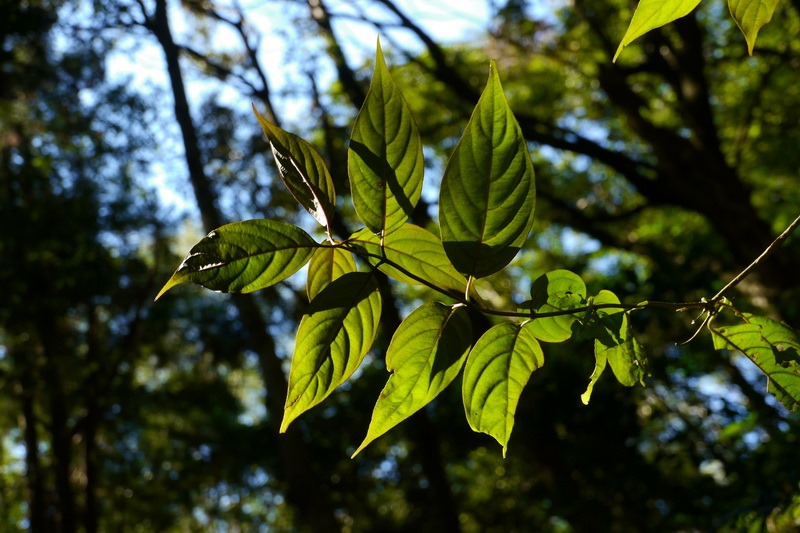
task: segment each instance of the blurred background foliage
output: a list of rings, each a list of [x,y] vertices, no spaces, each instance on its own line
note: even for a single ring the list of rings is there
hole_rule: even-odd
[[[337,224],[342,237],[356,226],[346,193],[346,140],[367,85],[375,35],[380,32],[394,77],[404,92],[426,142],[426,202],[415,215],[416,224],[433,225],[440,173],[485,82],[490,57],[497,61],[504,87],[534,153],[538,193],[536,231],[512,267],[481,286],[496,304],[512,306],[524,299],[531,280],[550,269],[567,268],[583,275],[592,292],[607,287],[632,302],[648,299],[688,301],[711,295],[750,261],[796,216],[800,201],[800,3],[782,2],[751,57],[723,2],[706,3],[694,14],[642,38],[610,62],[635,4],[613,0],[532,2],[488,0],[460,41],[438,37],[462,13],[454,1],[423,22],[419,3],[384,0],[227,2],[146,0],[1,0],[0,10],[0,530],[79,531],[789,531],[800,526],[799,419],[765,394],[765,378],[739,354],[715,352],[707,336],[678,347],[693,332],[689,316],[647,310],[632,316],[652,363],[647,387],[628,389],[601,379],[587,408],[579,402],[594,363],[590,344],[546,345],[546,366],[534,374],[521,400],[506,461],[491,439],[469,432],[457,386],[351,461],[386,375],[382,352],[398,320],[425,291],[388,285],[380,340],[355,379],[278,436],[294,327],[306,302],[298,280],[248,297],[231,297],[183,287],[153,305],[152,298],[193,241],[223,222],[262,215],[308,225],[310,220],[283,189],[249,106],[253,102],[279,124],[310,139],[327,158],[343,200]],[[794,237],[733,295],[735,305],[800,326],[800,238]]]

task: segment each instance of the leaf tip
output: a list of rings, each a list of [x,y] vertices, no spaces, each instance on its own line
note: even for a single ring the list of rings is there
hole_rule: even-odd
[[[373,440],[368,437],[364,439],[364,440],[359,446],[353,453],[350,458],[353,459],[362,451],[366,448],[366,446]]]
[[[175,281],[173,276],[168,280],[155,297],[153,301],[155,302],[159,300],[164,294],[172,288],[180,283]]]
[[[490,79],[494,78],[499,77],[496,63],[497,62],[493,59],[490,60],[489,71],[489,77]]]
[[[376,49],[376,66],[381,65],[386,66],[385,58],[384,57],[380,40],[380,34],[377,38]]]
[[[287,405],[284,409],[284,414],[279,430],[280,434],[286,433],[289,426],[300,414],[294,412],[290,405]]]

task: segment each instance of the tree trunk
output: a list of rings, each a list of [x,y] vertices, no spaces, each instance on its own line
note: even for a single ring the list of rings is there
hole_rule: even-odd
[[[60,522],[58,530],[63,533],[71,533],[77,530],[76,515],[76,507],[70,472],[72,467],[72,453],[71,432],[68,425],[68,407],[60,370],[61,364],[61,355],[66,352],[55,339],[65,338],[56,320],[51,315],[42,316],[37,326],[44,358],[42,373],[43,380],[47,387],[49,400],[51,444],[54,462],[55,485]]]
[[[157,0],[154,15],[147,24],[163,48],[173,94],[176,117],[182,133],[188,170],[205,229],[210,231],[222,225],[222,216],[216,206],[215,197],[203,165],[196,133],[191,116],[179,62],[179,50],[172,37],[168,19],[166,0]],[[294,424],[278,441],[283,471],[277,472],[285,486],[287,502],[296,509],[297,521],[310,531],[319,532],[336,531],[340,529],[337,523],[326,487],[327,483],[313,469],[312,454],[300,431],[299,424]],[[268,420],[273,430],[277,432],[287,390],[287,385],[281,361],[275,353],[274,342],[267,331],[267,326],[252,295],[234,295],[233,301],[254,344],[253,348],[258,353],[263,378],[266,388],[266,406],[269,413]]]
[[[32,366],[36,360],[32,353],[18,353],[15,347],[11,346],[9,351],[14,363],[13,367],[21,369],[20,375],[15,385],[15,392],[21,403],[23,435],[25,446],[25,460],[26,470],[25,474],[28,492],[28,516],[31,532],[45,532],[48,528],[44,492],[44,486],[39,455],[39,438],[37,425],[38,421],[34,407],[34,379]]]

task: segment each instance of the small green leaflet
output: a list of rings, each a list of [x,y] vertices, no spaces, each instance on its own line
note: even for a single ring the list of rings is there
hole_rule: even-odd
[[[436,286],[452,289],[463,295],[466,287],[466,279],[453,267],[445,253],[441,240],[432,233],[418,226],[405,224],[383,238],[383,246],[381,250],[381,237],[365,228],[352,235],[348,241],[371,255],[369,262],[385,273],[398,281],[413,285],[422,285],[419,279],[415,279],[387,263],[380,261],[383,257],[402,268],[403,270]]]
[[[800,338],[797,331],[779,322],[766,318],[744,313],[742,316],[748,323],[717,328],[711,328],[715,349],[733,349],[741,352],[765,373],[768,378],[769,389],[788,410],[793,411],[800,409]]]
[[[644,379],[647,374],[647,363],[643,348],[639,342],[634,338],[632,329],[628,323],[625,315],[625,329],[623,335],[623,341],[620,345],[607,346],[599,340],[595,340],[595,352],[596,358],[602,355],[608,362],[618,382],[624,386],[631,387],[638,383],[644,386]]]
[[[495,63],[491,62],[488,82],[459,141],[448,162],[442,180],[439,205],[441,235],[446,253],[457,270],[466,276],[483,277],[496,272],[506,266],[513,258],[527,239],[533,222],[535,199],[534,171],[527,145],[520,128],[504,96]]]
[[[639,37],[650,31],[687,15],[698,6],[701,0],[640,0],[629,26],[620,43],[612,61],[616,61],[623,48]]]
[[[536,313],[545,313],[579,308],[586,305],[586,288],[582,279],[577,275],[567,270],[555,270],[538,277],[531,286],[531,294],[530,309]],[[575,315],[570,314],[560,316],[537,318],[533,319],[530,326],[532,334],[541,341],[555,343],[564,341],[572,337],[572,325],[576,319]]]
[[[595,385],[605,369],[607,364],[607,359],[604,354],[598,355],[596,351],[595,358],[595,367],[590,377],[590,381],[585,392],[581,396],[581,400],[584,405],[588,405]]]
[[[748,53],[752,55],[758,33],[761,28],[770,21],[779,0],[728,0],[729,8],[732,16],[745,37],[748,48]]]
[[[354,453],[353,457],[374,440],[429,403],[454,380],[460,371],[471,344],[472,333],[470,320],[464,307],[460,305],[452,307],[437,303],[428,303],[415,310],[403,321],[394,334],[386,355],[386,367],[392,373],[375,406],[367,435],[362,443]]]
[[[253,106],[253,110],[262,128],[269,141],[280,176],[295,199],[331,234],[330,222],[334,213],[336,196],[332,179],[323,159],[309,143],[297,136],[283,130],[266,119]]]
[[[594,348],[596,364],[586,391],[581,395],[582,403],[588,404],[595,384],[600,377],[607,364],[611,366],[613,373],[620,384],[631,387],[637,383],[644,385],[644,379],[647,374],[647,360],[642,346],[634,337],[632,329],[628,322],[628,316],[622,309],[606,308],[595,310],[585,318],[580,333],[582,337],[594,338]],[[619,300],[612,292],[604,290],[589,301],[589,305],[612,304],[620,304]]]
[[[422,145],[417,128],[401,92],[395,85],[388,70],[378,41],[373,77],[364,103],[354,123],[348,151],[348,169],[354,206],[358,216],[371,231],[385,235],[404,223],[411,214],[421,195],[424,167]]]
[[[285,432],[289,424],[301,414],[321,402],[356,371],[374,342],[381,315],[381,297],[373,273],[349,272],[335,279],[313,299],[301,321],[297,333],[289,380],[288,392],[280,432]]]
[[[493,327],[483,334],[470,352],[464,370],[462,393],[467,420],[474,431],[485,433],[494,437],[503,446],[503,455],[505,458],[509,438],[513,428],[515,412],[520,396],[532,373],[544,364],[544,356],[542,350],[531,330],[532,321],[522,326],[508,322],[504,322]]]
[[[156,296],[156,300],[174,286],[184,283],[194,283],[212,290],[227,292],[247,293],[268,287],[287,278],[304,266],[319,245],[302,229],[286,223],[264,219],[255,219],[225,225],[211,232],[193,247],[176,271]]]
[[[357,267],[354,259],[352,253],[340,247],[323,246],[317,249],[312,256],[309,265],[306,284],[308,297],[310,301],[334,280],[342,276],[343,274],[357,271]]]

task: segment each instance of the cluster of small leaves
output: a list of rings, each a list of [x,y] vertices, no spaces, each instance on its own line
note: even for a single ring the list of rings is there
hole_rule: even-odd
[[[278,283],[308,264],[307,293],[310,302],[298,326],[281,431],[301,414],[317,405],[354,374],[372,347],[380,323],[382,305],[378,271],[399,283],[427,286],[442,297],[414,309],[395,330],[384,359],[390,376],[377,401],[367,435],[355,453],[432,401],[463,372],[462,394],[467,421],[474,430],[493,436],[505,450],[512,430],[518,400],[532,373],[544,365],[543,343],[560,343],[572,338],[593,341],[596,366],[581,400],[588,404],[594,385],[608,365],[621,385],[643,384],[648,370],[642,347],[632,334],[629,312],[649,304],[625,305],[609,290],[590,296],[581,277],[565,269],[549,272],[532,281],[530,298],[516,310],[497,312],[484,306],[473,282],[504,269],[527,241],[533,222],[535,199],[534,171],[526,141],[505,99],[495,65],[491,62],[488,82],[445,169],[439,195],[439,236],[408,221],[422,192],[424,162],[419,134],[403,96],[394,84],[378,44],[374,73],[366,100],[355,121],[348,153],[348,171],[355,212],[364,226],[343,240],[336,240],[331,226],[337,198],[329,172],[314,147],[256,114],[271,147],[281,177],[298,202],[324,227],[326,238],[319,242],[300,227],[264,218],[228,224],[210,233],[194,247],[158,295],[187,281],[223,292],[250,292]],[[797,337],[791,329],[768,320],[747,316],[745,325],[712,329],[717,348],[741,350],[766,372],[778,396],[792,407],[800,401],[800,385]],[[468,309],[505,316],[474,342]]]
[[[615,62],[625,46],[629,45],[634,40],[650,31],[665,25],[689,14],[699,5],[700,0],[641,0],[638,4],[628,28],[619,45],[614,57]],[[747,43],[748,52],[752,55],[759,30],[770,21],[779,0],[728,0],[728,5],[731,15],[743,34]]]

